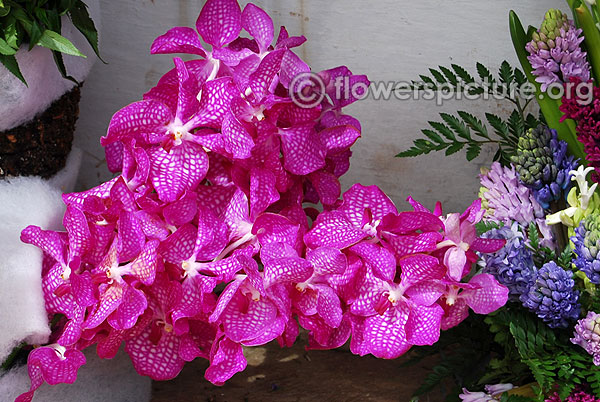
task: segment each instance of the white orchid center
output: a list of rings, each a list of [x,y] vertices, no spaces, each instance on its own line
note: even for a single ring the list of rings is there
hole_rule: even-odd
[[[450,286],[447,294],[446,295],[446,304],[450,306],[453,306],[458,298],[459,287],[453,285],[451,286]]]
[[[380,224],[382,220],[378,219],[371,222],[365,224],[362,228],[363,231],[369,235],[369,236],[374,237],[377,235],[377,228]]]

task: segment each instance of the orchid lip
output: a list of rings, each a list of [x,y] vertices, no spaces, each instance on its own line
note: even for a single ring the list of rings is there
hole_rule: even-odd
[[[57,355],[61,360],[65,360],[66,359],[65,355],[66,351],[66,347],[63,346],[57,343],[49,345],[45,346],[48,347],[54,350]]]
[[[448,292],[446,296],[446,304],[450,306],[454,305],[456,301],[459,297],[458,293],[459,291],[459,287],[452,285],[451,285]]]
[[[60,276],[63,280],[67,281],[70,277],[70,275],[72,272],[71,268],[67,266],[65,266],[63,272]]]

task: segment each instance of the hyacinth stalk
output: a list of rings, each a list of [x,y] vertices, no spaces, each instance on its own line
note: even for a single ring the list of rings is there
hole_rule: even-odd
[[[528,58],[534,70],[533,74],[537,77],[536,80],[542,84],[541,89],[546,92],[550,85],[567,83],[572,78],[578,78],[586,83],[590,78],[590,68],[587,59],[587,54],[580,46],[584,39],[581,29],[576,28],[573,22],[569,20],[566,14],[556,9],[550,9],[546,14],[543,22],[539,30],[532,33],[532,40],[527,44],[526,49],[530,54]]]
[[[541,88],[541,84],[536,81],[531,64],[527,58],[529,54],[526,49],[526,45],[529,40],[521,22],[516,13],[511,10],[509,16],[509,25],[512,41],[520,64],[529,81],[535,87],[535,96],[546,121],[549,126],[557,130],[559,140],[565,141],[568,145],[569,153],[582,161],[585,161],[585,153],[583,149],[583,145],[577,140],[575,128],[575,123],[571,120],[560,121],[562,114],[559,109],[561,102],[560,100],[553,99],[542,92]]]
[[[600,215],[596,214],[592,214],[582,221],[580,225],[575,230],[575,235],[571,238],[574,245],[574,251],[577,257],[574,261],[575,267],[585,274],[593,284],[600,284],[600,256],[598,253],[600,245]]]
[[[598,83],[600,76],[600,32],[597,27],[592,14],[584,2],[580,0],[566,0],[572,10],[575,20],[577,26],[582,29],[585,38],[584,41],[588,53],[588,57],[596,83]]]
[[[570,322],[576,320],[579,316],[581,306],[579,303],[579,291],[575,289],[575,284],[572,272],[565,270],[552,261],[543,265],[536,273],[531,282],[529,291],[520,297],[523,306],[533,312],[551,328],[567,328]]]

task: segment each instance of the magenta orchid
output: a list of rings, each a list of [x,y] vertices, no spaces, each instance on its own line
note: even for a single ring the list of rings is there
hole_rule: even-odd
[[[89,190],[62,196],[67,208],[63,224],[67,232],[45,231],[32,225],[23,231],[22,240],[44,250],[43,290],[49,315],[64,315],[54,327],[53,344],[37,348],[28,356],[32,387],[20,400],[29,400],[40,383],[74,382],[77,370],[85,361],[80,351],[95,344],[100,358],[112,358],[123,343],[137,371],[156,380],[172,379],[187,362],[199,357],[210,361],[205,377],[219,386],[247,366],[242,347],[258,346],[274,340],[289,347],[298,338],[299,325],[309,331],[309,348],[336,349],[351,338],[351,351],[386,358],[398,357],[415,345],[431,345],[437,341],[441,331],[469,313],[467,305],[477,313],[488,313],[504,304],[505,289],[488,275],[475,275],[469,283],[461,282],[475,260],[473,251],[490,252],[502,247],[504,241],[477,239],[473,228],[483,213],[477,201],[464,214],[442,217],[439,207],[433,214],[414,201],[414,211],[399,212],[388,196],[376,186],[354,185],[341,196],[339,177],[347,171],[351,147],[360,135],[360,123],[341,109],[358,99],[348,95],[338,99],[331,83],[341,77],[351,83],[369,84],[365,76],[355,76],[344,66],[318,73],[327,84],[322,102],[307,109],[292,102],[292,78],[311,69],[291,49],[305,42],[303,37],[290,37],[283,27],[274,46],[274,23],[264,11],[250,3],[242,11],[235,0],[207,0],[195,28],[174,28],[153,41],[151,53],[185,53],[201,57],[187,62],[174,58],[175,66],[140,100],[116,112],[101,143],[105,146],[108,166],[118,177]],[[321,202],[324,210],[320,213],[305,204]],[[239,37],[243,28],[252,38]],[[199,38],[212,47],[204,50]]]

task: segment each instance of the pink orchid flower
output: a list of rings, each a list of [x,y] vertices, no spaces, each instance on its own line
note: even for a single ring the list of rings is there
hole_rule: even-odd
[[[477,199],[473,203],[462,215],[456,213],[450,214],[444,219],[445,230],[444,235],[444,240],[437,245],[437,249],[445,249],[443,260],[445,265],[448,269],[448,276],[453,280],[458,282],[469,272],[471,263],[478,259],[474,252],[492,253],[504,247],[505,241],[500,239],[488,239],[478,238],[476,234],[475,224],[481,220],[484,212],[481,208],[481,199]]]

